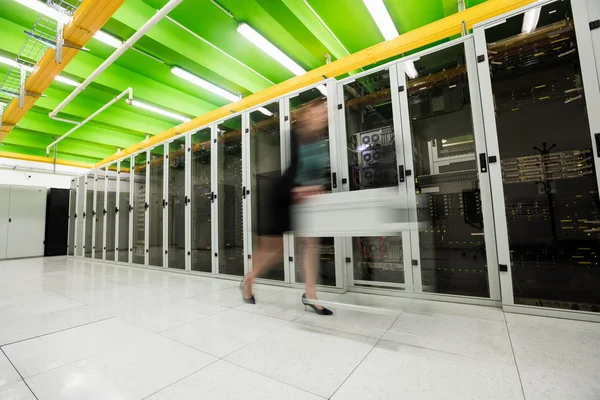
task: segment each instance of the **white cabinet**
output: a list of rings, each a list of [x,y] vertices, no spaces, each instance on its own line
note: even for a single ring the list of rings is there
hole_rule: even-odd
[[[0,259],[6,258],[6,246],[8,235],[9,214],[10,196],[10,186],[0,186]]]
[[[0,186],[0,258],[11,258],[43,256],[44,252],[45,220],[47,192],[46,188],[12,186]]]

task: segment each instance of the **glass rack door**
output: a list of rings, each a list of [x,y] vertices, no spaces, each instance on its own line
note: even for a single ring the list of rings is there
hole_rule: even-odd
[[[481,121],[481,111],[477,100],[473,100],[473,91],[477,89],[477,84],[471,84],[476,75],[474,71],[474,54],[472,42],[468,39],[457,44],[444,46],[402,64],[405,76],[400,77],[406,82],[406,89],[401,95],[403,104],[403,118],[406,127],[405,142],[412,161],[412,180],[409,187],[416,205],[416,212],[412,215],[420,225],[418,232],[411,233],[413,238],[413,258],[417,264],[414,270],[415,289],[433,293],[488,298],[497,296],[497,278],[493,283],[494,293],[491,297],[490,281],[496,274],[489,272],[489,259],[495,252],[493,240],[486,241],[486,233],[491,240],[489,229],[494,229],[489,211],[484,215],[482,203],[482,193],[486,192],[487,207],[490,207],[489,194],[489,183],[486,160],[479,166],[476,154],[480,151],[485,151]]]
[[[261,255],[258,251],[264,236],[272,236],[273,225],[280,222],[273,219],[273,210],[277,206],[276,202],[277,194],[276,190],[282,174],[282,157],[279,100],[249,113],[249,179],[250,216],[251,220],[249,231],[252,235],[252,263],[259,262]],[[263,278],[284,281],[285,275],[283,234],[277,249],[271,249],[274,253],[273,266]]]
[[[117,261],[122,262],[131,262],[130,257],[132,253],[132,243],[130,227],[133,215],[132,213],[133,209],[131,191],[131,175],[134,171],[131,167],[130,157],[121,161],[118,165],[118,178],[119,183],[118,194],[118,207],[117,218],[118,222],[117,249]]]
[[[185,269],[185,245],[186,241],[185,218],[186,197],[185,192],[186,149],[185,147],[186,141],[185,137],[180,137],[167,144],[168,151],[166,160],[168,169],[167,198],[166,200],[167,208],[167,244],[168,268]]]
[[[95,177],[93,172],[87,175],[85,187],[85,208],[84,212],[85,224],[84,253],[85,258],[92,258],[94,253],[93,250],[94,218],[95,218],[94,211],[95,206],[94,201],[94,197]]]
[[[219,267],[218,272],[222,274],[236,275],[240,276],[244,275],[244,251],[242,173],[242,116],[237,116],[217,125],[217,155],[218,191],[217,195],[218,207],[218,241],[219,249],[218,253]]]
[[[341,131],[345,133],[345,160],[348,170],[343,172],[344,176],[343,186],[345,190],[358,191],[401,186],[402,195],[405,195],[405,177],[401,135],[400,114],[398,91],[391,92],[391,87],[398,87],[398,82],[396,66],[392,65],[378,71],[349,78],[338,84],[338,95],[343,99],[342,106],[339,110]],[[353,286],[365,286],[400,287],[405,283],[403,241],[401,235],[392,237],[355,237],[346,239],[346,248],[350,250],[352,266],[349,283]]]
[[[105,191],[106,173],[104,168],[97,170],[96,181],[96,194],[95,217],[95,231],[94,254],[94,259],[103,259],[104,239],[104,224],[105,206],[104,202],[105,198]]]
[[[191,209],[191,270],[195,271],[212,272],[212,255],[213,251],[212,238],[212,205],[214,201],[214,194],[212,190],[211,167],[211,128],[206,128],[196,132],[191,135],[191,201],[190,205]]]
[[[77,180],[72,178],[69,194],[69,216],[68,239],[68,256],[75,256],[75,228],[76,224],[77,204]]]
[[[146,216],[148,205],[146,201],[146,192],[147,156],[147,152],[143,152],[133,156],[133,184],[132,203],[133,207],[132,211],[133,215],[132,222],[133,228],[133,234],[131,246],[132,256],[132,262],[136,264],[145,264],[146,242],[146,237],[145,233],[146,227]]]
[[[299,163],[306,163],[310,165],[308,169],[304,168],[307,173],[299,173],[295,180],[302,185],[322,185],[325,194],[339,191],[339,185],[341,180],[332,161],[336,157],[335,150],[330,134],[334,126],[331,117],[330,107],[335,107],[328,98],[329,88],[330,83],[309,89],[285,99],[288,103],[289,111],[289,136],[287,141],[288,160],[293,163],[296,156],[300,159]],[[319,265],[318,285],[336,286],[338,281],[338,272],[336,266],[336,239],[332,237],[314,238],[303,238],[294,236],[292,240],[293,246],[293,252],[292,277],[294,282],[301,283],[305,282],[303,264],[313,262]],[[292,151],[296,145],[296,154]]]
[[[507,267],[501,274],[504,303],[585,311],[600,312],[600,205],[597,175],[592,147],[592,133],[589,119],[590,113],[599,113],[587,104],[589,94],[599,88],[584,86],[580,58],[592,56],[579,49],[572,9],[573,1],[556,1],[511,17],[499,24],[476,32],[478,54],[488,62],[480,64],[480,71],[490,151],[500,159],[490,166],[495,188],[495,220],[505,228],[499,249],[499,259]]]
[[[76,227],[75,251],[75,255],[80,257],[84,256],[84,250],[85,230],[84,226],[85,222],[85,206],[86,186],[85,184],[86,176],[80,176],[77,180],[77,201],[76,216],[77,220]]]
[[[149,194],[148,198],[149,232],[147,248],[149,256],[149,265],[154,266],[162,267],[164,259],[163,232],[164,209],[166,208],[166,201],[164,195],[164,172],[165,156],[164,145],[161,144],[150,150],[149,175]]]
[[[116,245],[115,238],[116,240],[117,214],[117,210],[118,206],[117,201],[117,186],[118,168],[117,163],[107,166],[106,189],[106,240],[105,244],[106,250],[106,260],[112,261],[116,261],[115,252]]]

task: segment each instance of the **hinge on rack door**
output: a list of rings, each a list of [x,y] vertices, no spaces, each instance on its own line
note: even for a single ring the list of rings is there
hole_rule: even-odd
[[[590,28],[590,30],[594,30],[600,28],[600,18],[599,20],[595,20],[590,22],[589,24]]]
[[[486,58],[485,59],[485,55],[481,55],[477,56],[477,62],[480,63],[485,62]]]

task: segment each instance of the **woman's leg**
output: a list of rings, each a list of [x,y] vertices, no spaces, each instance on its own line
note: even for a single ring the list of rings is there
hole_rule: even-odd
[[[305,250],[303,266],[305,282],[306,287],[305,292],[307,298],[317,300],[317,295],[316,286],[319,272],[320,260],[320,238],[305,237],[307,238],[299,238],[304,246]]]
[[[277,259],[282,257],[283,251],[283,236],[257,236],[258,247],[254,254],[252,266],[252,270],[247,273],[244,280],[244,297],[248,298],[252,297],[252,284],[254,279],[259,277],[269,270]]]

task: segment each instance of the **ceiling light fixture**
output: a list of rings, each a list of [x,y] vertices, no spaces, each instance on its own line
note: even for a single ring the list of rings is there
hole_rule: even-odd
[[[257,110],[266,116],[270,117],[273,116],[273,113],[267,109],[263,107],[261,107]]]
[[[219,87],[189,72],[178,67],[174,67],[170,70],[173,74],[183,79],[200,87],[208,90],[232,102],[235,102],[239,100],[239,96],[233,93]],[[263,107],[257,109],[262,113],[267,116],[272,116],[273,114],[268,110]]]
[[[15,0],[16,2],[29,8],[39,13],[56,20],[62,19],[62,22],[66,24],[71,20],[71,16],[67,15],[66,13],[62,13],[58,10],[47,5],[39,1],[35,0]]]
[[[238,25],[237,31],[243,36],[275,60],[281,64],[294,74],[298,76],[306,73],[306,70],[299,65],[265,38],[259,33],[247,24],[245,22]]]
[[[386,41],[393,39],[399,36],[399,34],[394,24],[392,19],[385,6],[382,0],[363,0],[364,3]]]
[[[405,71],[409,78],[414,79],[418,78],[419,76],[418,71],[417,71],[413,61],[407,61],[404,63],[405,67]]]
[[[541,7],[537,7],[527,11],[524,15],[522,27],[522,33],[526,34],[530,34],[536,29],[539,22],[540,15],[541,11]]]
[[[123,43],[122,41],[111,35],[107,33],[100,30],[99,29],[94,36],[94,38],[112,47],[116,48],[120,47]]]
[[[286,68],[295,75],[298,76],[305,74],[307,71],[289,57],[259,33],[247,24],[241,22],[238,26],[237,31],[248,40]],[[327,96],[327,91],[325,85],[321,85],[316,88],[325,96]]]
[[[79,83],[75,81],[68,78],[63,77],[59,75],[55,77],[55,80],[62,83],[72,86],[76,87],[79,86]]]
[[[187,117],[164,110],[144,103],[134,100],[126,100],[127,103],[131,105],[151,112],[171,118],[183,122],[189,122],[191,119]]]
[[[170,70],[173,74],[183,79],[200,87],[208,90],[230,101],[234,102],[239,100],[239,97],[235,94],[219,87],[193,74],[178,67],[174,67]]]

